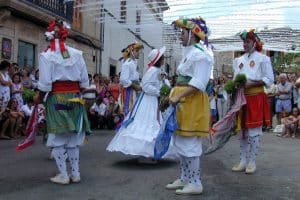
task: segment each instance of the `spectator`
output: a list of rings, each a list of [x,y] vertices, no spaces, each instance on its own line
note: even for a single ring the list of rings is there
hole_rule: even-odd
[[[86,101],[86,108],[88,112],[90,108],[94,103],[96,98],[96,86],[92,81],[92,75],[90,74],[88,74],[89,80],[89,86],[83,90],[83,97]]]
[[[8,131],[7,130],[9,131],[8,136],[8,137],[13,138],[17,138],[19,137],[23,127],[22,124],[24,117],[24,113],[19,110],[18,109],[18,102],[15,98],[11,98],[9,102],[7,108],[7,116],[8,116],[4,122],[2,128],[0,135],[0,138],[7,139],[8,139],[6,135],[4,134]]]
[[[0,63],[0,97],[4,98],[3,99],[3,107],[6,107],[10,99],[10,87],[12,84],[12,82],[8,73],[8,70],[10,66],[10,63],[7,61],[5,60]]]
[[[217,94],[217,107],[218,115],[219,119],[222,119],[225,115],[226,114],[228,109],[227,102],[227,97],[226,93],[224,89],[225,81],[225,79],[222,75],[220,78],[219,76],[218,82],[215,89]]]
[[[21,82],[21,74],[19,73],[15,73],[14,75],[13,73],[12,80],[13,82],[11,86],[11,92],[12,96],[10,97],[17,99],[18,103],[19,109],[20,110],[24,103],[23,102],[22,92],[23,90],[23,86]]]
[[[164,84],[168,86],[169,87],[171,87],[171,84],[168,78],[168,75],[165,71],[161,71],[161,79],[163,83]]]
[[[298,98],[297,103],[299,111],[300,109],[300,76],[295,83],[295,87],[298,88]]]
[[[109,98],[109,104],[107,106],[106,111],[107,127],[108,129],[112,129],[121,121],[122,117],[120,113],[120,108],[117,102],[114,98],[113,95],[110,95]]]
[[[30,71],[27,69],[25,68],[21,71],[22,75],[22,80],[23,88],[26,89],[32,89],[32,80],[30,76]]]
[[[101,97],[97,97],[96,101],[90,109],[90,111],[91,127],[92,129],[103,128],[104,128],[105,122],[106,122],[105,118],[106,106],[103,102],[103,99]]]
[[[279,79],[280,83],[278,85],[278,92],[277,94],[278,98],[276,102],[276,112],[277,114],[282,112],[284,111],[291,112],[292,108],[291,100],[292,98],[292,85],[291,83],[287,81],[287,75],[284,73],[283,73],[279,75]],[[281,121],[279,118],[278,121]],[[276,116],[279,117],[279,115]]]
[[[35,71],[34,80],[32,80],[32,86],[35,90],[36,89],[38,88],[39,74],[39,69],[36,69]]]
[[[120,90],[119,77],[116,75],[115,74],[112,78],[112,82],[109,85],[109,89],[115,100],[115,101],[119,101],[118,100],[120,94]]]
[[[296,137],[296,133],[298,126],[298,119],[299,121],[298,114],[298,109],[293,107],[292,114],[282,119],[282,124],[283,122],[285,129],[284,127],[284,132],[283,137],[291,137],[295,138]]]

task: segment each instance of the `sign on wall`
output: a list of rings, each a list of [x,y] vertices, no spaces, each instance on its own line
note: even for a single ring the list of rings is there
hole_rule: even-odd
[[[2,59],[4,59],[11,60],[12,48],[12,40],[7,38],[2,38],[2,54],[1,52]]]

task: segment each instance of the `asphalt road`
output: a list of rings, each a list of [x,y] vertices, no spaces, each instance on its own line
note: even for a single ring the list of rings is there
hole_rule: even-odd
[[[233,137],[223,149],[211,155],[202,157],[201,163],[204,192],[201,196],[178,196],[173,191],[165,190],[164,186],[179,175],[178,164],[172,161],[161,161],[155,165],[139,164],[135,158],[116,153],[111,153],[104,151],[114,133],[110,131],[99,131],[89,137],[89,142],[81,148],[81,170],[82,182],[78,184],[72,184],[64,186],[51,183],[48,178],[56,174],[56,169],[54,161],[49,160],[49,150],[42,143],[42,139],[39,135],[37,143],[20,153],[15,152],[16,140],[12,141],[0,140],[0,200],[62,200],[153,200],[206,199],[210,200],[261,199],[300,199],[300,139],[280,138],[268,133],[263,136],[263,144],[257,162],[258,171],[253,175],[247,175],[243,173],[231,173],[231,167],[238,161],[239,147],[237,138]]]

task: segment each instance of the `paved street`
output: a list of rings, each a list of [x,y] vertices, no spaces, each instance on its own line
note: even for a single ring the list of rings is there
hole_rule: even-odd
[[[238,159],[239,152],[237,139],[235,137],[221,150],[209,156],[204,156],[201,163],[204,192],[201,196],[179,196],[170,191],[164,189],[165,184],[175,179],[179,172],[177,163],[170,161],[162,161],[155,165],[148,165],[138,164],[134,158],[117,153],[109,153],[104,150],[114,133],[110,131],[100,131],[89,137],[89,142],[81,148],[81,168],[82,182],[78,184],[72,184],[64,186],[54,184],[47,180],[57,172],[54,162],[48,159],[49,151],[43,144],[40,135],[36,144],[20,153],[16,153],[14,149],[18,141],[0,141],[0,167],[0,200],[44,200],[53,199],[58,200],[62,199],[83,200],[152,200],[207,199],[211,200],[217,199],[300,199],[300,139],[279,138],[269,133],[264,135],[261,153],[258,159],[258,170],[256,174],[252,175],[231,172],[231,167]]]

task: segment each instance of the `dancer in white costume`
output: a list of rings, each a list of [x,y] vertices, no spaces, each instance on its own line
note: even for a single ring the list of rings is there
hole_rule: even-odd
[[[131,112],[127,115],[125,119],[123,124],[117,133],[108,146],[107,150],[112,152],[117,151],[121,152],[125,154],[147,157],[153,157],[155,140],[159,132],[162,118],[158,106],[158,98],[160,94],[160,89],[162,85],[160,78],[161,69],[160,68],[164,63],[164,58],[163,54],[165,51],[165,46],[159,50],[154,48],[150,53],[148,57],[150,63],[148,64],[149,68],[143,77],[142,82],[142,92],[135,105]],[[172,145],[171,144],[169,150],[163,158],[176,158]],[[130,118],[134,120],[126,126],[126,122],[130,121]]]

